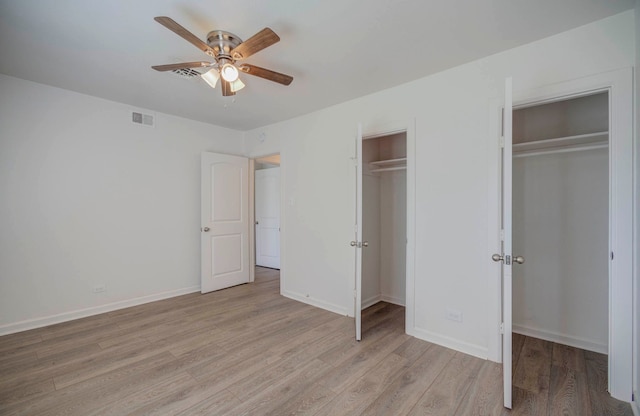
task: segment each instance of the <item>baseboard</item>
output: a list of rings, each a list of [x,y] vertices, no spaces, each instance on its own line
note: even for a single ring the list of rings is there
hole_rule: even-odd
[[[383,295],[381,295],[381,300],[388,303],[394,304],[400,306],[406,306],[404,300],[404,299],[399,298],[391,296]]]
[[[634,414],[634,416],[640,416],[640,404],[638,401],[630,402],[632,410]]]
[[[410,332],[410,335],[423,340],[473,356],[483,359],[487,359],[488,355],[488,348],[464,342],[448,337],[433,333],[432,332],[417,328],[413,328]]]
[[[374,296],[362,301],[362,310],[363,310],[371,306],[372,306],[381,301],[383,301],[383,299],[381,295],[376,295]]]
[[[381,301],[393,304],[400,306],[405,306],[404,300],[399,298],[394,297],[385,295],[376,295],[362,301],[362,308],[363,310]]]
[[[353,311],[349,312],[344,307],[310,297],[294,292],[285,290],[281,290],[281,295],[294,300],[313,306],[333,312],[342,315],[353,317]]]
[[[514,324],[511,330],[515,333],[545,340],[582,349],[608,355],[608,350],[607,346],[596,342],[553,332]]]
[[[69,321],[134,306],[183,295],[200,291],[200,286],[193,286],[186,288],[164,292],[107,304],[63,313],[44,317],[26,320],[15,323],[0,326],[0,336],[38,328]]]

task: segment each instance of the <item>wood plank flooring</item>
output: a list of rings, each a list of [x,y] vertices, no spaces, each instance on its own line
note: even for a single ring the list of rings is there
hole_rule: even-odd
[[[633,415],[628,404],[611,399],[606,392],[607,361],[605,356],[514,334],[514,410],[508,411],[502,408],[501,366],[404,335],[404,308],[380,302],[363,312],[363,341],[354,341],[353,320],[279,296],[279,271],[257,268],[256,282],[204,295],[191,294],[12,335],[0,337],[0,415],[424,415],[576,415],[580,416]]]

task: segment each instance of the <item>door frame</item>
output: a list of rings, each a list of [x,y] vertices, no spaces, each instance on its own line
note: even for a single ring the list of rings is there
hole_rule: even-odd
[[[366,140],[400,133],[406,133],[407,161],[406,181],[407,193],[406,207],[407,211],[406,232],[406,270],[405,278],[406,282],[405,305],[405,331],[408,335],[415,336],[414,326],[415,318],[415,235],[416,222],[415,201],[415,151],[416,147],[415,130],[415,117],[409,119],[394,121],[377,125],[362,125],[362,139]],[[353,290],[353,284],[351,281],[348,288],[350,297]],[[356,298],[354,295],[354,308],[360,307],[356,302]],[[354,224],[356,223],[355,212],[354,213]]]
[[[526,90],[514,90],[514,108],[540,104],[606,91],[609,95],[609,248],[615,255],[614,261],[609,261],[609,355],[609,389],[612,397],[628,402],[632,399],[633,373],[632,367],[634,330],[633,325],[633,267],[636,250],[633,232],[634,223],[633,212],[634,191],[633,184],[634,161],[633,156],[633,81],[631,67]],[[490,257],[500,246],[499,226],[500,222],[499,210],[501,195],[499,187],[500,169],[499,158],[500,148],[499,144],[502,102],[495,101],[491,107],[491,127],[489,159],[489,208],[489,241],[487,261],[491,262]],[[490,266],[490,288],[491,304],[497,306],[489,312],[489,327],[491,331],[488,347],[489,359],[501,363],[502,352],[500,326],[502,308],[500,282],[500,266]]]
[[[249,191],[250,195],[249,199],[250,209],[249,207],[250,225],[250,233],[249,237],[250,251],[250,283],[255,281],[256,254],[255,219],[255,164],[257,160],[276,155],[280,155],[280,248],[280,292],[282,293],[283,284],[285,277],[285,252],[283,243],[286,229],[285,225],[284,216],[285,205],[284,186],[285,168],[283,156],[281,152],[271,152],[266,154],[256,155],[249,158]]]

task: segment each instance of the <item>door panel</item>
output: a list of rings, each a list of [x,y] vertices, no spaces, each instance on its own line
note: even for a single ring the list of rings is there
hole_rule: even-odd
[[[212,153],[203,153],[201,168],[201,219],[202,223],[201,242],[202,259],[201,276],[201,292],[204,293],[248,282],[249,278],[249,239],[248,200],[248,159],[242,157]]]
[[[503,134],[504,144],[502,154],[502,214],[503,246],[502,254],[503,298],[503,373],[504,407],[512,409],[512,264],[511,260],[512,254],[512,78],[507,78],[505,82],[505,99],[503,121]]]
[[[355,336],[357,341],[361,341],[361,321],[362,299],[362,232],[363,212],[362,208],[363,178],[363,160],[362,143],[363,141],[361,124],[358,124],[356,143],[356,213],[355,238],[351,243],[354,248],[356,256],[355,273],[355,288],[354,305],[355,327]]]
[[[271,168],[255,171],[255,205],[256,227],[256,265],[267,267],[278,269],[280,268],[280,168]]]

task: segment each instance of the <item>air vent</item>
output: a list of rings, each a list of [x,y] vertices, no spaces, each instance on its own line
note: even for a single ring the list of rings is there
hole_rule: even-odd
[[[132,114],[132,121],[134,124],[138,124],[147,126],[152,127],[154,126],[154,117],[153,115],[145,114],[138,112],[133,111]]]
[[[189,79],[201,75],[201,73],[192,69],[188,68],[180,68],[182,69],[178,69],[172,70],[173,73],[183,78],[187,78]]]

